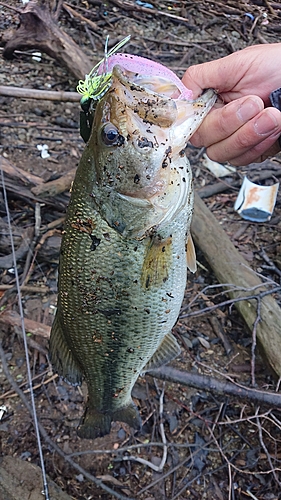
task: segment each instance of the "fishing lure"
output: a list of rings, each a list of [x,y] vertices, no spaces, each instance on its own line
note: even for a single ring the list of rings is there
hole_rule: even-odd
[[[96,64],[89,74],[85,76],[85,80],[79,80],[77,88],[77,92],[82,95],[80,102],[82,110],[80,114],[80,133],[84,141],[87,142],[90,136],[91,128],[93,120],[90,110],[93,101],[97,101],[100,100],[110,87],[111,83],[112,74],[108,69],[108,58],[111,56],[122,47],[130,40],[130,34],[114,46],[113,48],[108,51],[108,42],[109,36],[106,37],[105,48],[105,53],[103,59]],[[100,75],[98,71],[103,64],[102,72]]]

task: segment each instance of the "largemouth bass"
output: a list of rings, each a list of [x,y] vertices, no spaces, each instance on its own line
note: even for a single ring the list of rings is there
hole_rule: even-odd
[[[209,90],[196,100],[191,100],[191,93],[171,71],[161,65],[140,57],[116,54],[108,59],[107,64],[112,74],[110,87],[96,104],[91,135],[83,153],[72,189],[62,240],[59,269],[58,304],[50,341],[50,356],[54,367],[61,376],[72,384],[81,384],[84,378],[88,388],[88,399],[85,412],[78,429],[78,435],[83,438],[95,438],[109,433],[112,421],[123,421],[139,430],[142,421],[131,397],[131,392],[139,374],[166,363],[179,354],[180,349],[171,332],[179,313],[186,285],[187,265],[194,271],[196,261],[189,234],[193,203],[193,192],[191,171],[184,149],[189,139],[211,108],[216,98],[214,92]]]

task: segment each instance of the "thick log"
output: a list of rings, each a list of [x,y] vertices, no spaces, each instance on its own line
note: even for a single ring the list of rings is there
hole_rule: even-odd
[[[230,240],[214,216],[196,193],[195,200],[195,207],[191,230],[196,244],[202,251],[213,270],[217,278],[220,283],[230,283],[238,287],[242,287],[247,290],[235,290],[228,293],[231,298],[245,297],[254,295],[263,292],[267,289],[254,271],[250,269],[249,265],[239,253]],[[256,300],[244,300],[234,303],[251,331],[256,325],[256,334],[262,351],[271,367],[280,378],[281,374],[281,310],[277,303],[271,295],[266,295],[259,299],[259,308]],[[256,322],[259,313],[260,321]]]
[[[3,56],[8,59],[12,58],[15,50],[26,49],[37,49],[47,54],[64,66],[78,79],[84,78],[85,74],[89,73],[93,65],[83,51],[79,47],[58,25],[55,18],[51,13],[48,5],[44,2],[40,5],[30,0],[21,13],[19,26],[4,48]]]

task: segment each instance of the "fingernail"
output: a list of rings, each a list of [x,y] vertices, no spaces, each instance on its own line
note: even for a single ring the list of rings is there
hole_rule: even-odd
[[[262,111],[262,107],[260,101],[251,97],[250,97],[243,102],[237,111],[237,115],[240,120],[244,123],[251,119],[261,111]]]
[[[254,128],[257,134],[260,135],[269,135],[269,134],[274,132],[278,127],[278,123],[274,115],[268,110],[267,110],[259,117],[258,117],[254,124]]]

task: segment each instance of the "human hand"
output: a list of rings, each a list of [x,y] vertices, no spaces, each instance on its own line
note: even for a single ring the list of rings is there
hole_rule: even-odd
[[[278,139],[281,134],[281,112],[270,105],[269,95],[272,91],[281,86],[281,74],[278,62],[281,58],[281,43],[277,44],[252,46],[221,59],[190,67],[185,73],[182,80],[187,87],[193,91],[195,99],[205,88],[215,88],[220,98],[191,139],[193,145],[199,147],[206,146],[209,158],[221,162],[229,161],[234,165],[239,166],[254,162],[260,162],[280,151]]]

